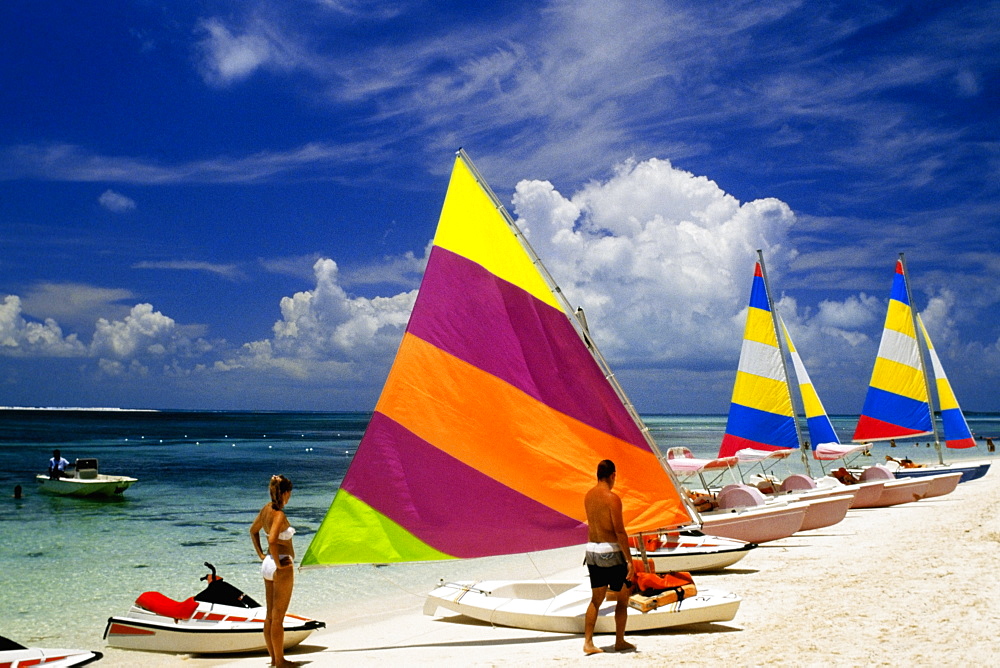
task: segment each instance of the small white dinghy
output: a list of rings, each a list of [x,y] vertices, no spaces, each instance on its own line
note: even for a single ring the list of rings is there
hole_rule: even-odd
[[[736,563],[746,556],[758,544],[720,536],[707,535],[697,530],[683,530],[678,532],[671,532],[641,536],[645,549],[646,557],[654,561],[656,572],[666,572],[681,571],[692,572],[721,570]],[[641,555],[637,549],[633,549],[632,557],[640,559]]]
[[[67,668],[86,665],[101,659],[102,653],[93,651],[74,649],[29,648],[4,637],[0,637],[0,668],[18,668],[31,666],[45,668]]]
[[[107,475],[98,473],[98,460],[94,458],[81,458],[76,460],[71,473],[65,473],[59,477],[51,477],[47,474],[40,474],[36,476],[40,491],[50,494],[79,497],[114,497],[121,496],[138,479],[126,476]]]
[[[144,592],[126,614],[109,618],[104,634],[109,646],[128,649],[175,653],[210,654],[255,652],[266,650],[263,633],[265,608],[237,588],[216,575],[214,566],[206,562],[212,573],[203,578],[209,584],[201,593],[184,601],[176,601],[157,592]],[[324,622],[289,614],[284,617],[284,649],[298,645],[317,629],[325,627]]]
[[[489,581],[444,583],[428,594],[423,610],[425,615],[433,615],[441,608],[492,624],[546,632],[580,634],[584,632],[585,614],[593,593],[589,581],[585,579],[570,581]],[[700,591],[696,594],[645,612],[629,606],[626,629],[630,632],[733,620],[742,600],[735,594],[710,590]],[[606,601],[599,610],[595,633],[615,633],[615,601]]]

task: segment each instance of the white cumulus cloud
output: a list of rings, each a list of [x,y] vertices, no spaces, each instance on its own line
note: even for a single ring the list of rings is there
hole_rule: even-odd
[[[20,297],[8,294],[0,305],[0,354],[27,356],[31,355],[65,357],[86,355],[86,349],[74,333],[64,337],[61,327],[51,318],[47,318],[42,322],[28,321],[23,317]]]
[[[737,350],[742,323],[737,317],[747,300],[756,248],[764,249],[770,266],[778,275],[795,255],[786,238],[796,218],[785,202],[770,198],[741,203],[710,180],[673,167],[669,161],[653,159],[622,164],[608,181],[591,183],[569,198],[560,194],[548,181],[521,181],[515,189],[514,210],[525,233],[574,306],[584,306],[590,327],[603,351],[621,361],[702,365]]]

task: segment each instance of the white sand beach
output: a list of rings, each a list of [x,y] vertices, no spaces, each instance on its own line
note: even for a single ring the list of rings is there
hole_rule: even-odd
[[[397,591],[390,583],[378,597],[325,610],[294,610],[326,621],[327,626],[287,656],[305,666],[492,666],[585,665],[790,666],[943,666],[1000,665],[1000,651],[994,638],[1000,626],[1000,576],[995,572],[1000,546],[1000,474],[993,470],[983,479],[963,484],[947,496],[889,508],[850,511],[846,519],[833,527],[804,533],[758,548],[736,565],[718,574],[696,575],[697,585],[736,592],[744,601],[733,621],[673,631],[629,634],[638,652],[584,657],[581,637],[533,632],[492,626],[460,617],[434,618],[422,615],[422,596],[431,586],[418,582]],[[200,658],[106,650],[101,666],[267,666],[267,656]],[[585,577],[580,547],[548,552],[532,564],[553,579]],[[530,577],[519,560],[508,578]],[[613,636],[597,636],[598,646],[611,648]]]

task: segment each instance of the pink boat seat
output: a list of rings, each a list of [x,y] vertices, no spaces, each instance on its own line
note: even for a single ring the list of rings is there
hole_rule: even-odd
[[[862,482],[876,480],[894,480],[895,478],[894,474],[887,468],[881,465],[874,465],[865,469],[862,473],[860,479]]]
[[[756,488],[745,485],[728,485],[719,492],[718,497],[719,507],[725,509],[739,508],[760,506],[765,504],[765,499],[762,493]]]
[[[807,490],[815,489],[817,486],[814,480],[810,477],[803,474],[794,474],[789,476],[781,483],[780,488],[782,492]]]
[[[177,601],[158,592],[148,591],[141,594],[136,600],[137,605],[158,615],[180,620],[186,620],[191,618],[198,606],[198,602],[192,597],[182,601]]]

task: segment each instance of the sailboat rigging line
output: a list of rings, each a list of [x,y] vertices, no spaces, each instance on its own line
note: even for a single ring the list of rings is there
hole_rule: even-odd
[[[538,255],[497,196],[464,150],[460,148],[456,153],[466,165],[474,179],[488,196],[514,235],[537,268],[549,288],[557,297],[563,311],[603,372],[631,418],[644,437],[647,444],[655,455],[662,468],[678,490],[682,488],[673,471],[666,462],[664,454],[649,432],[634,406],[612,372],[609,365],[597,346],[582,329],[579,321],[574,315],[574,309]],[[700,515],[686,494],[680,494],[680,498],[691,520],[692,525],[702,525]]]
[[[924,354],[924,347],[921,343],[921,330],[917,320],[917,311],[912,296],[909,279],[909,273],[904,252],[899,252],[899,258],[902,266],[907,297],[909,303],[911,317],[913,324],[920,364],[922,368],[922,374],[927,394],[928,408],[930,415],[935,447],[939,461],[942,466],[944,463],[937,426],[937,422],[933,405],[929,375],[929,371]],[[938,401],[940,405],[940,396]]]

